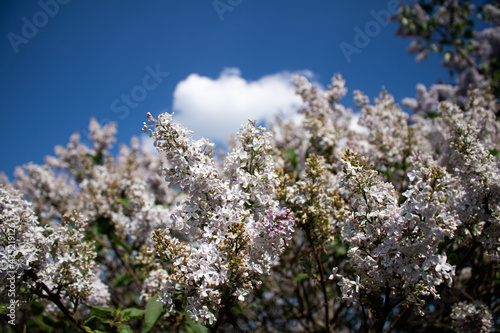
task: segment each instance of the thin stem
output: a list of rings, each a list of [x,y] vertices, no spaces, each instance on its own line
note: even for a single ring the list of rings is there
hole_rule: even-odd
[[[65,306],[62,302],[60,296],[57,294],[52,293],[51,290],[43,283],[39,282],[37,283],[46,294],[47,295],[38,295],[49,300],[55,304],[64,314],[67,318],[73,322],[79,330],[83,332],[87,332],[81,321],[77,318],[75,314],[70,312]]]
[[[320,283],[323,295],[324,306],[325,312],[325,323],[327,332],[334,332],[330,325],[329,317],[329,313],[328,294],[326,288],[326,281],[324,272],[323,267],[321,261],[320,255],[315,246],[311,236],[309,227],[306,227],[305,230],[307,238],[313,251],[314,257],[316,261],[320,275]]]
[[[387,333],[391,331],[392,329],[396,327],[396,326],[402,318],[403,318],[411,311],[409,306],[398,316],[398,318],[392,322],[388,329],[383,332],[386,333]]]
[[[374,332],[381,333],[383,332],[383,328],[388,316],[392,310],[393,306],[391,306],[390,301],[390,288],[388,284],[389,283],[386,283],[385,296],[384,306],[383,310],[381,314],[376,320],[372,328]]]
[[[129,274],[130,274],[138,288],[142,290],[142,284],[135,274],[134,272],[128,263],[122,257],[118,249],[114,243],[113,243],[110,238],[110,242],[113,250],[124,267],[128,273]]]
[[[216,321],[215,325],[213,325],[210,329],[210,333],[216,333],[221,324],[224,322],[225,317],[227,317],[229,322],[231,323],[236,331],[237,332],[243,332],[239,327],[237,323],[236,319],[231,312],[231,310],[232,304],[227,304],[225,305],[224,305]]]

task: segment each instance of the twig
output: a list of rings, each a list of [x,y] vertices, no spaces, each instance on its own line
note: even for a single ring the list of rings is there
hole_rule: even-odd
[[[313,241],[310,233],[310,229],[306,226],[305,230],[307,238],[312,248],[313,253],[317,264],[320,275],[320,283],[323,295],[324,306],[325,312],[325,323],[327,332],[335,332],[330,325],[329,316],[329,311],[328,296],[326,288],[326,281],[324,272],[319,253],[316,248]]]
[[[83,325],[81,321],[77,318],[75,314],[70,312],[65,306],[62,302],[59,295],[57,294],[52,293],[50,289],[43,283],[38,281],[37,285],[40,286],[47,295],[42,295],[44,294],[38,295],[51,301],[63,312],[66,317],[74,323],[77,327],[77,328],[83,332],[88,332]]]

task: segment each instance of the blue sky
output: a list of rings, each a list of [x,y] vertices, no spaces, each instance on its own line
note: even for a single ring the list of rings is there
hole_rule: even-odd
[[[15,166],[30,162],[43,163],[45,155],[53,155],[54,145],[65,145],[74,131],[85,132],[90,118],[94,117],[102,123],[113,121],[118,123],[118,142],[128,143],[132,135],[142,135],[141,127],[147,113],[176,112],[177,119],[196,133],[220,142],[226,134],[237,131],[240,124],[248,118],[270,119],[271,113],[290,110],[298,103],[288,83],[291,72],[306,74],[323,86],[327,86],[334,73],[341,73],[346,80],[349,93],[344,100],[345,105],[352,106],[352,90],[359,89],[372,98],[377,96],[383,85],[400,102],[403,97],[414,97],[416,84],[420,82],[428,86],[440,79],[450,80],[436,57],[417,64],[406,52],[409,41],[394,36],[397,27],[395,23],[386,24],[379,20],[397,4],[397,0],[382,1],[282,0],[271,1],[257,0],[106,0],[36,0],[23,1],[5,0],[0,3],[0,141],[0,170],[12,177]],[[342,51],[341,44],[358,48],[348,56]],[[360,31],[367,36],[364,40],[358,36]]]

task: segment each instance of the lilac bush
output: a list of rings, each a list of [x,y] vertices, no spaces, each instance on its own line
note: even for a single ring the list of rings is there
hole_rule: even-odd
[[[191,133],[166,112],[155,118],[149,113],[142,129],[153,138],[158,155],[143,148],[137,138],[121,146],[116,157],[109,153],[117,132],[114,124],[101,127],[92,119],[89,127],[91,147],[81,143],[79,135],[74,133],[66,147],[55,147],[56,157],[47,157],[45,165],[28,164],[17,169],[12,184],[2,175],[0,190],[0,210],[3,234],[0,257],[3,311],[16,317],[4,325],[22,324],[28,329],[44,329],[42,322],[51,322],[52,330],[72,327],[81,331],[168,331],[179,330],[292,331],[428,331],[447,330],[487,332],[497,325],[500,233],[500,185],[498,101],[486,90],[470,90],[466,101],[458,104],[446,100],[436,104],[435,114],[424,111],[409,117],[386,90],[373,102],[359,90],[354,95],[359,115],[339,103],[346,93],[346,83],[339,74],[325,91],[296,75],[293,82],[304,103],[295,119],[277,119],[269,131],[251,121],[241,127],[225,156],[214,158],[214,145],[205,139],[194,140]]]

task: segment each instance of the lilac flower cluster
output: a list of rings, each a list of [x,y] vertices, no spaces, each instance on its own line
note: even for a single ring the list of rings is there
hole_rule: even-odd
[[[96,271],[95,254],[91,243],[83,240],[85,227],[87,222],[83,217],[78,214],[66,215],[62,218],[59,227],[41,226],[35,214],[26,201],[22,199],[18,193],[7,191],[4,187],[0,187],[0,210],[2,238],[0,273],[2,285],[7,286],[6,279],[12,276],[16,279],[16,284],[18,298],[16,302],[23,302],[32,297],[63,300],[75,306],[81,302],[93,303],[93,305],[105,305],[109,300],[109,293],[107,287],[103,287],[96,282]],[[2,304],[7,295],[2,292]]]
[[[280,208],[275,199],[275,188],[278,184],[274,161],[269,157],[270,137],[263,127],[257,127],[251,121],[241,129],[237,136],[239,142],[227,156],[220,172],[213,157],[212,146],[206,139],[193,140],[189,131],[177,123],[173,123],[171,114],[162,114],[156,120],[148,113],[148,119],[153,125],[144,124],[144,131],[150,131],[159,153],[164,156],[168,164],[160,170],[170,186],[184,192],[187,196],[172,213],[173,224],[185,233],[185,240],[176,238],[168,231],[157,230],[154,234],[158,256],[164,262],[168,277],[163,288],[162,299],[172,313],[178,292],[182,295],[182,303],[192,320],[213,325],[237,300],[242,301],[252,288],[253,283],[259,283],[259,275],[268,273],[293,231],[293,216],[289,210]]]
[[[438,246],[445,236],[451,237],[459,222],[448,210],[445,203],[454,196],[450,190],[451,184],[444,170],[432,165],[424,168],[425,164],[409,175],[411,181],[408,190],[403,194],[407,199],[401,207],[398,203],[396,194],[392,185],[379,180],[376,172],[372,170],[354,153],[347,151],[343,160],[345,164],[343,186],[353,190],[349,196],[349,212],[342,223],[341,238],[351,243],[348,251],[356,282],[342,276],[341,284],[344,298],[350,303],[356,303],[372,293],[378,294],[386,288],[391,290],[389,295],[405,302],[419,305],[418,296],[432,294],[437,297],[436,287],[446,280],[450,286],[454,273],[454,268],[446,262],[446,254],[437,254]],[[426,162],[416,160],[415,165]]]
[[[438,300],[444,287],[462,289],[467,272],[463,265],[476,265],[476,259],[470,259],[479,246],[489,257],[483,265],[495,265],[499,251],[499,218],[498,170],[499,123],[495,116],[498,111],[497,102],[487,93],[476,90],[471,92],[461,106],[448,102],[439,102],[437,97],[432,107],[433,117],[415,116],[409,117],[394,101],[393,97],[384,91],[372,106],[368,98],[357,90],[354,95],[357,107],[361,108],[360,123],[364,128],[356,132],[336,129],[344,118],[336,116],[335,103],[328,103],[328,93],[314,87],[303,77],[294,79],[296,89],[305,101],[304,118],[292,125],[282,122],[276,132],[280,134],[276,145],[282,154],[287,175],[280,193],[295,213],[299,226],[305,215],[307,220],[317,221],[317,217],[307,208],[300,208],[298,197],[311,208],[315,203],[305,194],[314,193],[313,197],[324,203],[330,200],[328,213],[322,215],[324,223],[314,225],[314,233],[327,226],[331,238],[319,238],[332,246],[329,251],[334,251],[337,238],[346,246],[348,261],[335,261],[330,278],[337,281],[341,297],[348,305],[371,309],[375,317],[374,330],[381,330],[390,312],[401,304],[424,314],[429,299]],[[322,173],[323,181],[312,181],[307,167],[296,162],[313,158],[328,162]],[[314,138],[314,133],[335,132],[335,144]],[[286,168],[287,158],[296,169]],[[457,261],[456,249],[460,250],[461,263]],[[325,189],[319,191],[321,184],[326,184]],[[346,151],[342,157],[338,155],[340,151]],[[455,270],[458,262],[460,271]]]
[[[487,306],[481,302],[477,301],[472,303],[466,302],[460,302],[454,305],[452,311],[453,329],[459,333],[471,332],[484,333],[491,332],[492,326],[492,316]]]

